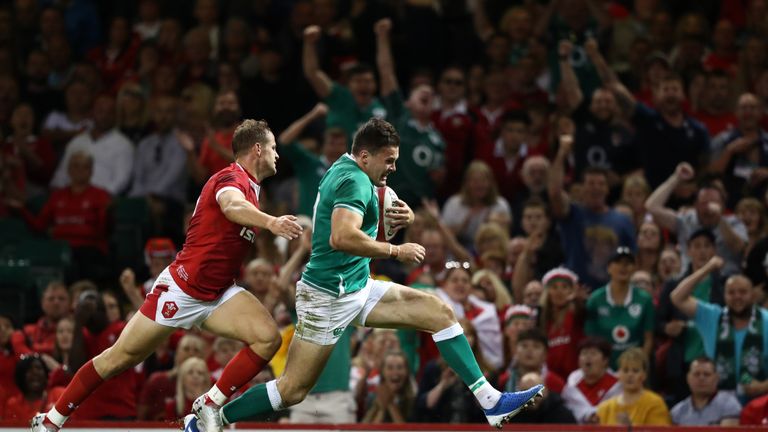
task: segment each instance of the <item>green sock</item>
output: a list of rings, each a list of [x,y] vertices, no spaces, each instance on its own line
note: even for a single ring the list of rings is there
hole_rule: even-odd
[[[473,386],[478,384],[479,379],[484,383],[483,375],[460,325],[457,323],[452,326],[432,335],[442,356],[448,365],[453,369],[466,385],[474,391]]]
[[[266,384],[259,384],[253,387],[248,390],[238,398],[226,404],[222,409],[222,418],[226,424],[232,424],[237,422],[262,416],[277,411],[270,397],[270,393],[277,394],[277,406],[279,407],[281,403],[279,396],[276,389],[275,381],[271,381]]]

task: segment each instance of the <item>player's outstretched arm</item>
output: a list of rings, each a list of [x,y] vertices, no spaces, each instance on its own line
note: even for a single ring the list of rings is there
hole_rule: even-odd
[[[342,207],[334,208],[331,218],[331,235],[329,241],[331,248],[351,255],[374,258],[395,258],[402,262],[419,263],[424,259],[425,251],[422,246],[414,243],[407,243],[400,245],[395,245],[385,242],[379,242],[373,239],[361,230],[363,220],[361,215],[354,211]]]
[[[288,215],[277,217],[268,214],[261,211],[254,205],[246,200],[245,196],[239,190],[229,189],[220,193],[218,200],[219,205],[222,212],[227,219],[239,225],[250,227],[256,227],[270,230],[273,234],[290,240],[296,238],[302,234],[302,228],[296,221],[296,217],[292,215]]]

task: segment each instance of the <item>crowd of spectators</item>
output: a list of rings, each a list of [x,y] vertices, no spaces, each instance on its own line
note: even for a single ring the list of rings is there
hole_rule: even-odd
[[[0,419],[27,419],[50,406],[77,368],[114,342],[156,278],[183,245],[185,228],[201,187],[210,175],[232,163],[231,136],[242,118],[266,119],[279,139],[279,175],[263,184],[260,207],[273,214],[298,214],[307,233],[290,243],[258,231],[252,256],[243,266],[241,283],[269,309],[280,326],[283,345],[269,367],[252,381],[265,382],[282,373],[295,319],[293,289],[310,252],[311,213],[319,181],[326,169],[350,148],[356,128],[372,116],[388,119],[400,132],[400,160],[388,184],[416,211],[415,223],[398,237],[425,245],[426,260],[414,268],[387,259],[372,264],[373,275],[434,292],[453,308],[490,383],[508,391],[546,384],[545,398],[513,421],[647,425],[768,424],[768,151],[768,0],[711,0],[195,0],[18,0],[0,2],[0,219],[23,221],[29,230],[69,244],[73,262],[40,293],[41,315],[31,323],[0,315]],[[471,394],[442,361],[430,337],[411,331],[346,329],[308,400],[273,421],[316,422],[485,422]],[[183,416],[242,344],[193,330],[179,331],[138,367],[125,372],[100,388],[73,414],[80,419],[174,420]],[[141,266],[125,269],[115,264],[114,208],[126,199],[143,202],[151,216]]]

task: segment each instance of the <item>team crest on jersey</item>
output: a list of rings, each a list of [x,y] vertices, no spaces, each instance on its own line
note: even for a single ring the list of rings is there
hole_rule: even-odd
[[[623,343],[627,342],[630,336],[630,331],[626,326],[622,325],[618,325],[613,328],[612,332],[612,336],[614,340],[618,343]]]
[[[175,302],[171,301],[166,301],[163,305],[162,312],[161,312],[163,316],[167,319],[169,319],[173,318],[178,311],[179,309]]]
[[[606,307],[605,307],[602,306],[598,308],[598,315],[601,316],[609,316],[609,309]]]
[[[638,318],[640,315],[642,311],[642,306],[638,304],[631,304],[628,308],[628,312],[631,317],[634,318]]]

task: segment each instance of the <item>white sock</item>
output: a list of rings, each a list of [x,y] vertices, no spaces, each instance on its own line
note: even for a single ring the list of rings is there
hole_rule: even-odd
[[[283,402],[280,394],[278,390],[276,380],[272,380],[266,383],[266,387],[269,399],[271,404],[274,411],[280,411],[283,407]]]
[[[497,404],[501,396],[501,392],[497,391],[483,376],[470,386],[470,388],[483,409],[491,409]]]
[[[69,416],[64,416],[57,411],[55,407],[52,407],[49,411],[46,416],[48,420],[55,424],[57,427],[61,428]]]
[[[207,393],[207,395],[213,402],[219,406],[221,406],[225,404],[228,398],[227,396],[223,394],[215,383]]]

